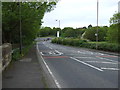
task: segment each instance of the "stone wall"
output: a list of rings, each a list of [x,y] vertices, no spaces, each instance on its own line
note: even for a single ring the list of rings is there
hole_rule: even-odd
[[[11,61],[12,55],[12,45],[10,43],[6,43],[2,45],[2,70],[3,70],[8,66]]]

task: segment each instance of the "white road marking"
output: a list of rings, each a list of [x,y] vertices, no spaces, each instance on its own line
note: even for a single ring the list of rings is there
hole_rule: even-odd
[[[101,53],[97,53],[97,54],[104,55],[106,54]]]
[[[102,59],[109,61],[116,62],[118,61],[114,61],[110,59],[100,57],[96,57],[98,58],[104,60]]]
[[[40,52],[41,55],[44,55],[43,52]]]
[[[59,55],[62,55],[64,53],[57,51],[59,50],[55,50],[55,52],[59,53]]]
[[[100,63],[111,64],[119,64],[117,63],[110,62],[98,61],[86,61],[84,62],[96,63]]]
[[[78,51],[78,53],[85,54],[85,52]]]
[[[93,68],[99,71],[103,71],[103,70],[90,64],[84,62],[73,57],[69,57],[72,59],[83,64]]]
[[[58,88],[62,88],[61,87],[57,80],[53,74],[49,67],[42,56],[41,57],[48,71],[52,77],[55,83]],[[37,49],[40,54],[40,52],[38,47],[38,43],[37,45]]]
[[[78,58],[85,58],[94,59],[96,58],[90,57],[75,57]]]
[[[117,68],[109,68],[101,67],[101,69],[106,70],[120,70]]]
[[[50,56],[52,53],[53,52],[49,52]]]

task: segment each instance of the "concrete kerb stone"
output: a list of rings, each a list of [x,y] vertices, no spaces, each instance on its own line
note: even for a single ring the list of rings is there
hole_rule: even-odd
[[[46,82],[48,86],[48,88],[58,88],[54,80],[53,79],[53,78],[49,72],[48,72],[47,68],[44,63],[43,60],[42,56],[39,52],[38,47],[38,43],[36,43],[36,48],[37,56],[39,63],[42,67],[42,71],[45,78]]]

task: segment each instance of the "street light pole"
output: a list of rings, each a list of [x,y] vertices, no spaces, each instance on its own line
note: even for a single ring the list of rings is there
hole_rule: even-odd
[[[97,24],[96,37],[96,49],[98,49],[98,43],[97,45],[98,39],[98,20],[99,8],[99,1],[97,0]]]

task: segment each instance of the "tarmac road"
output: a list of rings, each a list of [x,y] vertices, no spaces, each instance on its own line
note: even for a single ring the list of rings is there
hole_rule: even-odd
[[[43,60],[47,68],[49,69],[48,72],[50,72],[58,88],[118,88],[118,70],[119,72],[118,65],[118,56],[109,54],[109,53],[100,52],[87,49],[79,48],[72,47],[66,46],[61,45],[53,44],[49,41],[42,41],[38,43],[38,47],[39,51],[43,58]]]

